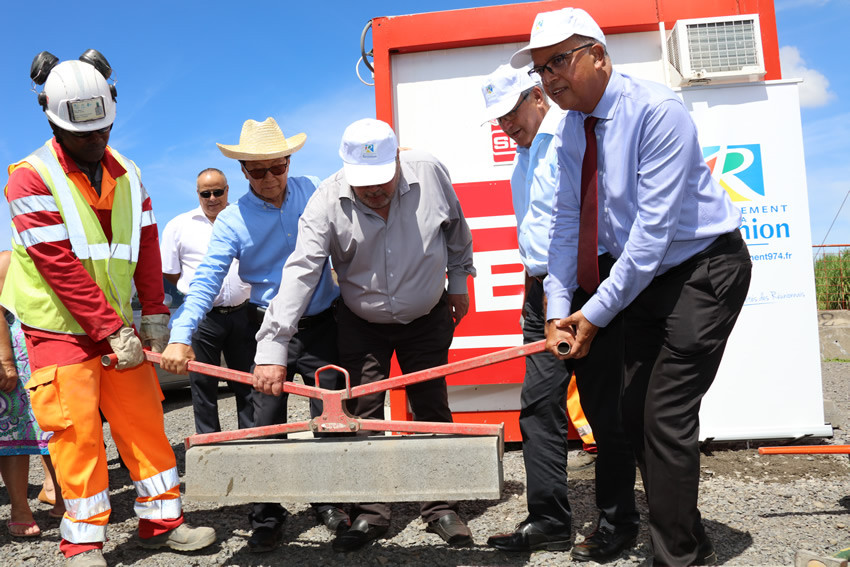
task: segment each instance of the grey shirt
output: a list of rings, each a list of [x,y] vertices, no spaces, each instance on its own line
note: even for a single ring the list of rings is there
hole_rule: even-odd
[[[284,266],[280,290],[270,304],[262,326],[257,335],[256,364],[286,365],[288,343],[297,330],[297,323],[307,304],[319,279],[324,261],[329,255],[337,274],[342,298],[349,309],[364,320],[375,323],[408,323],[428,313],[436,304],[444,291],[448,274],[448,294],[463,294],[467,292],[466,276],[475,276],[471,234],[445,166],[428,153],[409,150],[400,152],[401,173],[396,191],[392,199],[387,220],[358,200],[340,170],[321,184],[308,203],[300,220],[296,247]]]

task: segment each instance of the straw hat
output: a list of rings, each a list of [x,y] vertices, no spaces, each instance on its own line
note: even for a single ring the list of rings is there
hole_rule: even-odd
[[[246,161],[254,161],[275,159],[287,156],[296,152],[303,146],[306,140],[306,133],[299,133],[287,139],[274,119],[269,117],[261,123],[251,119],[244,122],[240,136],[239,145],[216,144],[225,157]]]

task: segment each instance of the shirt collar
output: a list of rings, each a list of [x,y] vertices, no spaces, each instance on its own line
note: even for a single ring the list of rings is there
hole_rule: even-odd
[[[602,120],[612,120],[624,89],[624,79],[617,71],[613,70],[603,94],[597,105],[589,116],[594,116]]]
[[[206,215],[201,206],[200,205],[194,209],[190,211],[192,218],[196,220],[203,220],[211,224],[213,224]]]
[[[81,172],[79,168],[73,159],[64,149],[55,137],[52,140],[52,144],[61,165],[66,174],[77,172]],[[105,167],[114,180],[126,174],[126,170],[115,158],[111,152],[111,148],[107,146],[100,163]]]
[[[538,129],[537,135],[545,134],[550,135],[555,135],[558,130],[558,126],[566,113],[554,104],[552,104],[543,119]]]

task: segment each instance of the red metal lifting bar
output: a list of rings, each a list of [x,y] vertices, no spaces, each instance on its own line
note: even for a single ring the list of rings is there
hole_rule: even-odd
[[[283,392],[318,399],[323,402],[323,413],[310,420],[231,431],[192,435],[185,440],[186,447],[230,441],[252,439],[305,431],[338,433],[362,430],[407,433],[480,435],[493,435],[503,439],[503,424],[484,424],[417,422],[389,420],[368,420],[350,415],[343,404],[346,400],[366,395],[383,392],[520,357],[539,353],[545,351],[545,339],[536,342],[510,348],[369,384],[351,387],[349,374],[345,369],[332,365],[324,366],[316,371],[317,382],[321,373],[330,370],[336,370],[344,374],[346,385],[343,390],[331,390],[287,381],[283,385]],[[190,360],[187,370],[222,379],[253,385],[252,374]],[[145,350],[146,360],[156,364],[160,364],[161,354]],[[109,367],[118,359],[115,354],[102,357],[103,365]],[[558,345],[563,355],[569,352],[568,345],[563,342],[564,348]]]

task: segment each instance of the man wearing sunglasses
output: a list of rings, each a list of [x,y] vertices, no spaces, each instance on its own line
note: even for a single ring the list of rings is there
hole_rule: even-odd
[[[234,261],[238,259],[238,276],[251,287],[249,303],[243,308],[251,319],[243,355],[248,361],[255,358],[256,342],[253,338],[259,329],[270,301],[278,293],[283,265],[295,248],[298,234],[298,221],[320,181],[315,177],[289,176],[290,159],[305,143],[307,135],[303,133],[287,138],[273,118],[260,122],[248,119],[243,125],[238,145],[217,144],[223,155],[239,161],[249,185],[249,191],[216,217],[206,256],[196,271],[181,311],[172,324],[170,342],[163,353],[161,368],[174,373],[187,374],[187,361],[195,359],[192,338],[205,316],[212,308]],[[339,295],[339,289],[333,279],[328,261],[322,265],[311,302],[297,323],[297,332],[288,353],[293,362],[288,379],[299,373],[307,385],[315,384],[315,371],[325,365],[337,363],[336,326],[332,306]],[[250,552],[268,552],[277,547],[282,538],[283,522],[289,513],[278,503],[256,503],[250,516],[253,533],[247,544]],[[254,391],[254,427],[287,423],[287,396],[273,396]],[[347,529],[350,524],[349,516],[335,505],[313,504],[317,519],[332,532]],[[322,372],[320,387],[338,389],[344,386],[340,372]],[[320,416],[322,408],[320,400],[310,400],[311,417]]]
[[[34,414],[43,430],[54,432],[48,446],[67,509],[60,526],[60,546],[68,565],[106,566],[102,551],[111,510],[101,414],[109,421],[112,436],[137,490],[134,509],[139,518],[139,544],[144,547],[191,551],[213,544],[216,532],[210,527],[191,528],[184,523],[175,455],[164,431],[162,396],[153,366],[144,359],[142,345],[160,351],[166,342],[169,313],[164,301],[157,231],[151,203],[135,164],[107,145],[116,113],[115,90],[107,81],[112,70],[101,54],[90,49],[76,61],[61,62],[45,51],[35,57],[30,76],[37,85],[45,84],[39,99],[55,137],[20,162],[12,165],[6,192],[13,222],[13,256],[0,301],[22,321],[32,372],[28,386]],[[134,332],[131,299],[134,282],[142,308],[140,336]],[[116,354],[117,366],[104,369],[101,356]]]
[[[567,440],[568,418],[565,409],[573,371],[581,404],[597,445],[596,476],[596,499],[600,528],[573,549],[573,559],[606,561],[635,543],[639,519],[634,500],[635,464],[629,441],[622,429],[617,402],[623,374],[622,347],[622,325],[619,319],[601,332],[593,356],[577,361],[563,362],[546,352],[527,357],[521,397],[520,426],[523,438],[528,516],[514,532],[490,537],[487,544],[505,551],[528,552],[537,550],[564,551],[572,547],[571,516],[567,485]],[[511,181],[512,199],[517,221],[519,253],[526,270],[526,280],[522,330],[525,344],[546,338],[543,281],[546,276],[553,203],[558,183],[558,166],[554,138],[564,111],[549,105],[541,88],[527,70],[502,65],[482,82],[482,91],[486,107],[484,119],[498,121],[503,131],[517,143],[517,156]],[[614,260],[609,256],[599,256],[600,269],[610,268]],[[588,297],[576,295],[575,305],[580,305]]]
[[[172,219],[163,230],[160,248],[164,277],[186,296],[189,292],[189,286],[198,267],[206,255],[215,220],[228,204],[228,184],[225,176],[219,169],[207,168],[198,175],[196,184],[199,206]],[[223,355],[228,368],[247,372],[251,370],[254,339],[251,333],[253,321],[247,308],[251,288],[238,277],[239,260],[234,260],[209,311],[200,323],[192,338],[192,349],[198,362],[219,365]],[[221,431],[218,410],[218,379],[194,372],[189,372],[196,432],[200,434]],[[228,386],[235,396],[239,429],[253,427],[254,417],[253,390],[249,385],[228,381]]]
[[[541,76],[546,93],[562,108],[570,110],[558,134],[559,188],[557,194],[545,289],[548,301],[547,348],[562,359],[582,360],[596,349],[602,330],[623,315],[625,368],[622,407],[624,429],[630,437],[647,497],[654,564],[673,566],[714,564],[717,559],[697,507],[700,470],[699,417],[700,402],[712,383],[749,286],[752,262],[739,230],[742,215],[712,176],[703,158],[695,125],[681,99],[665,86],[614,71],[601,29],[584,10],[568,8],[536,15],[529,44],[514,54],[510,63],[517,68],[533,63],[533,71]],[[596,258],[601,250],[616,258],[608,276],[598,272]],[[591,297],[577,311],[570,305],[579,289]],[[558,355],[556,345],[562,340],[572,345],[568,355]]]

